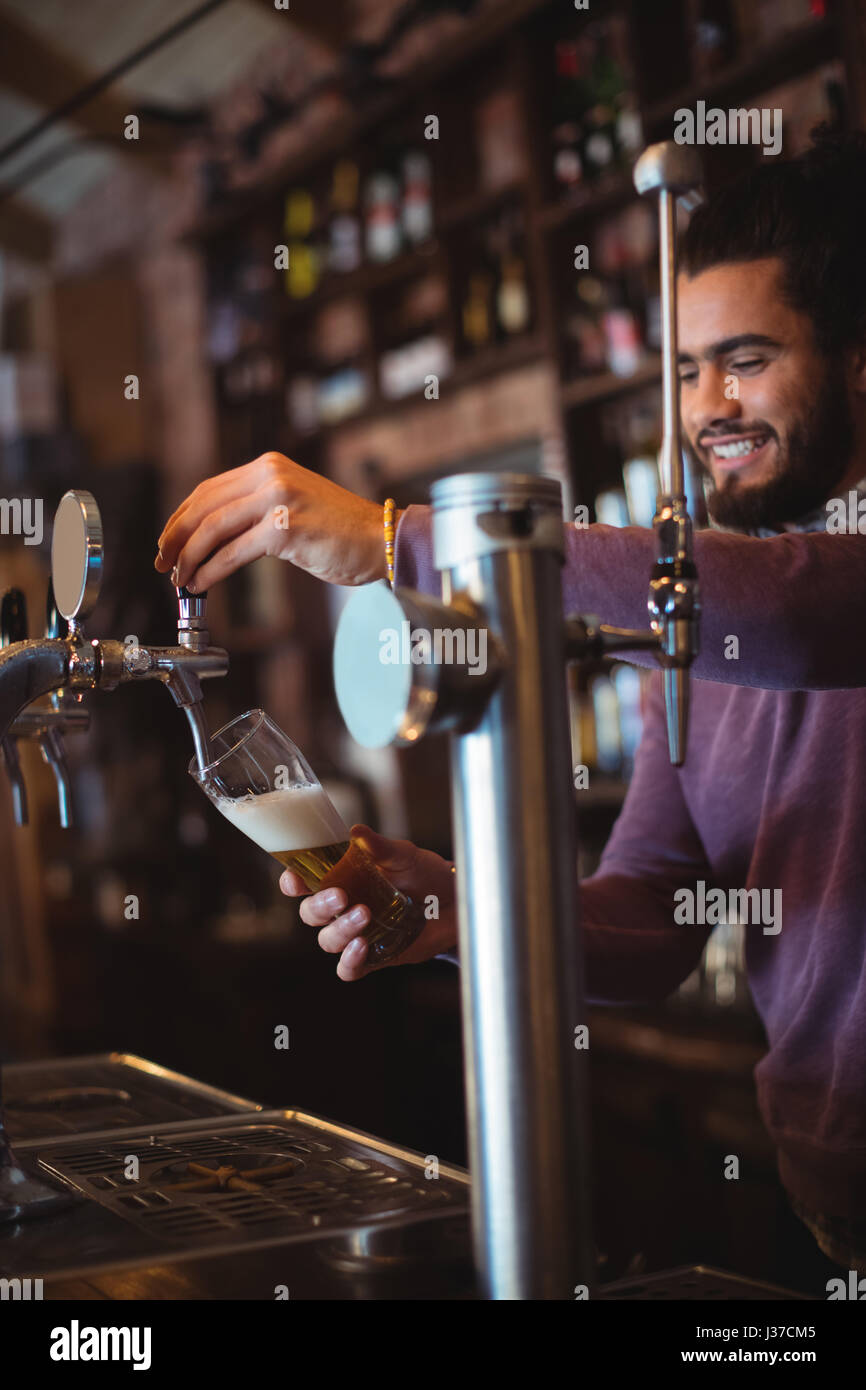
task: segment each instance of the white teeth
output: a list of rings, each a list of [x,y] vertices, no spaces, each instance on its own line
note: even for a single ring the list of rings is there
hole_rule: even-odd
[[[729,444],[712,446],[714,454],[721,459],[730,459],[744,456],[750,453],[757,447],[758,442],[754,437]]]

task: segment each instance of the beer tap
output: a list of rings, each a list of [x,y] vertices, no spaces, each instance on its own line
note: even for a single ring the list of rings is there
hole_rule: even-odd
[[[101,583],[103,563],[102,523],[96,501],[88,491],[69,491],[63,496],[55,515],[52,539],[52,568],[46,636],[28,641],[22,601],[13,590],[4,601],[3,645],[0,649],[0,743],[12,782],[17,824],[26,823],[26,794],[15,747],[17,738],[36,738],[57,779],[62,825],[71,824],[69,782],[61,735],[89,727],[89,711],[80,708],[83,691],[90,689],[115,690],[119,685],[141,680],[160,680],[189,721],[197,759],[202,766],[207,760],[207,728],[203,713],[201,680],[227,674],[228,653],[211,645],[206,622],[206,596],[178,591],[179,612],[177,645],[162,646],[110,639],[85,640],[83,622],[95,606]]]
[[[27,640],[26,597],[20,589],[12,588],[4,594],[0,608],[0,648],[7,647],[12,643]],[[21,826],[28,824],[28,807],[26,786],[20,764],[16,739],[10,733],[2,738],[2,754],[12,792],[14,818],[16,825]]]
[[[699,174],[693,153],[673,144],[650,147],[634,168],[638,191],[660,193],[665,425],[661,485],[654,522],[659,554],[651,575],[648,630],[616,628],[586,617],[563,617],[561,566],[565,555],[561,484],[551,477],[470,472],[440,479],[431,486],[434,564],[441,576],[442,600],[377,582],[356,591],[342,609],[334,646],[334,682],[340,709],[350,732],[363,747],[410,746],[432,732],[449,734],[465,1069],[475,1257],[481,1292],[492,1299],[574,1299],[592,1287],[585,1054],[576,1041],[585,1022],[579,932],[576,825],[565,673],[566,662],[639,650],[653,653],[664,671],[669,752],[675,766],[684,760],[688,725],[688,670],[698,648],[699,594],[685,497],[679,424],[676,331],[675,196],[693,192]],[[408,660],[393,661],[393,637],[409,629]]]
[[[661,640],[659,659],[663,667],[668,740],[671,763],[679,767],[684,761],[688,730],[689,696],[689,668],[698,652],[700,594],[693,554],[692,526],[685,495],[681,427],[680,423],[677,324],[676,200],[692,211],[702,199],[698,190],[701,180],[700,161],[694,148],[669,141],[649,146],[635,163],[632,180],[640,195],[658,195],[660,243],[660,282],[662,311],[663,437],[660,459],[661,485],[654,520],[659,555],[652,574],[648,604],[652,629]]]

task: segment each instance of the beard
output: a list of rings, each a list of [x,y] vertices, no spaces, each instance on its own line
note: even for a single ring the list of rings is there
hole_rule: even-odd
[[[771,426],[762,423],[760,430],[740,431],[744,439],[756,433],[767,433],[778,442],[777,461],[773,476],[760,486],[747,484],[735,473],[725,478],[719,487],[713,483],[711,471],[690,444],[689,449],[698,474],[704,480],[708,513],[718,525],[735,530],[781,529],[785,523],[794,523],[822,505],[848,471],[854,447],[854,424],[841,365],[828,369],[815,400],[805,415],[790,427],[785,446]]]

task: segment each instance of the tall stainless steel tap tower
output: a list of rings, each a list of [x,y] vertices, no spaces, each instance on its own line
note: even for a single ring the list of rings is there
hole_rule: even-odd
[[[562,493],[554,479],[457,474],[433,486],[435,564],[442,573],[444,601],[477,604],[499,647],[499,678],[479,722],[451,741],[452,816],[457,869],[467,1105],[474,1196],[475,1246],[487,1294],[498,1299],[574,1299],[576,1286],[592,1285],[585,1052],[578,1031],[585,1022],[578,930],[577,844],[566,680],[561,569],[563,558]],[[515,1088],[514,1077],[533,1081]]]
[[[483,1294],[494,1299],[573,1299],[592,1283],[586,1110],[586,1052],[579,1029],[585,1024],[579,947],[575,815],[565,669],[566,655],[561,574],[564,548],[561,485],[552,478],[506,474],[464,474],[441,480],[433,488],[434,561],[442,576],[443,602],[376,584],[360,591],[346,604],[335,644],[335,683],[349,730],[367,746],[415,742],[423,733],[451,730],[452,813],[456,855],[465,1068],[476,1258]],[[406,622],[429,638],[429,651],[448,643],[440,661],[397,667],[380,662],[381,634]]]

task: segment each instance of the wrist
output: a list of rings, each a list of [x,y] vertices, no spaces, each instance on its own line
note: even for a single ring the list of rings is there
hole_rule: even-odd
[[[377,506],[375,524],[371,529],[371,542],[372,552],[375,556],[374,571],[373,578],[388,580],[388,574],[385,545],[384,515],[382,506]],[[396,549],[396,534],[400,519],[406,509],[394,509],[394,520],[395,546]]]

